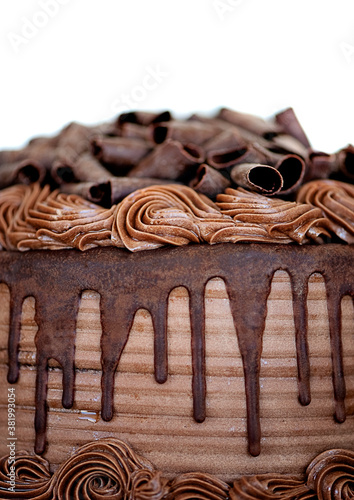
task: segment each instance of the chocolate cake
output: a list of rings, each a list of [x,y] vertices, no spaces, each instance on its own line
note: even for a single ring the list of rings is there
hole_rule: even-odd
[[[267,120],[222,108],[214,117],[194,115],[185,120],[175,120],[170,113],[130,112],[97,127],[69,124],[57,136],[33,138],[21,151],[0,151],[0,317],[1,389],[0,498],[55,499],[127,498],[131,499],[350,498],[354,497],[354,148],[350,145],[333,154],[314,150],[291,108]]]

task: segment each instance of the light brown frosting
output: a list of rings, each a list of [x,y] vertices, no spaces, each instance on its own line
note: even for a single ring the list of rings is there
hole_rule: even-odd
[[[304,478],[295,478],[279,474],[263,474],[252,476],[244,476],[234,482],[232,486],[209,474],[197,472],[182,474],[169,481],[160,474],[149,461],[136,454],[131,447],[122,441],[114,438],[106,438],[83,445],[51,475],[50,465],[44,458],[22,452],[17,454],[15,465],[15,484],[10,491],[10,467],[9,458],[5,457],[0,460],[0,494],[2,499],[61,500],[71,500],[108,498],[134,500],[188,500],[192,499],[219,500],[303,500],[307,499],[340,500],[348,500],[352,498],[354,485],[354,452],[347,450],[329,450],[316,457],[308,467]]]
[[[105,209],[87,201],[80,196],[63,194],[56,191],[50,193],[49,186],[45,186],[42,190],[38,183],[30,186],[16,185],[0,192],[0,243],[3,248],[10,250],[20,250],[77,248],[83,250],[98,246],[111,246],[111,231],[115,206]],[[116,245],[120,244],[116,241]]]
[[[85,250],[98,246],[113,246],[126,248],[132,251],[148,250],[167,245],[180,246],[192,243],[210,243],[250,241],[273,243],[306,243],[312,240],[322,242],[321,236],[328,236],[329,223],[322,210],[307,203],[286,202],[280,199],[270,198],[241,189],[226,189],[225,194],[218,195],[216,205],[205,195],[196,193],[192,188],[177,184],[155,185],[135,191],[123,199],[120,204],[107,209],[86,200],[78,195],[51,191],[47,185],[43,189],[37,184],[10,187],[0,192],[0,248],[23,251],[31,249],[61,249],[74,248]],[[348,210],[350,203],[345,198],[343,205]]]
[[[333,180],[315,180],[304,185],[299,191],[297,198],[297,202],[309,203],[321,209],[324,215],[328,218],[330,230],[334,232],[340,239],[350,244],[354,243],[354,186],[350,184]]]
[[[167,244],[178,246],[208,241],[215,228],[219,229],[225,225],[232,225],[232,220],[228,217],[223,216],[213,202],[203,195],[196,193],[193,189],[186,186],[172,184],[163,186],[153,186],[136,191],[124,199],[118,206],[113,226],[112,237],[113,241],[121,239],[125,247],[132,251],[157,248]]]
[[[294,242],[301,244],[314,240],[319,242],[321,236],[329,236],[327,220],[323,216],[321,210],[305,203],[290,202],[275,198],[270,198],[254,193],[249,192],[241,188],[236,189],[227,188],[224,194],[218,195],[216,204],[223,214],[231,216],[235,223],[235,227],[223,229],[213,234],[212,243],[226,242],[253,241],[273,243],[289,243]]]

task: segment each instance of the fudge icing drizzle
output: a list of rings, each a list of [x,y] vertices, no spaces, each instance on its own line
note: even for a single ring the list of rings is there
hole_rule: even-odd
[[[102,332],[101,344],[102,354],[102,418],[108,421],[113,417],[114,377],[132,325],[135,312],[140,308],[145,308],[151,313],[154,329],[155,380],[163,384],[168,378],[167,331],[167,309],[169,293],[177,286],[185,286],[189,293],[192,342],[192,364],[193,414],[196,422],[203,422],[206,417],[205,398],[206,394],[204,320],[204,292],[207,282],[214,277],[220,277],[225,281],[243,363],[247,409],[247,425],[249,452],[255,456],[259,454],[261,437],[259,396],[260,392],[259,373],[268,297],[274,272],[284,269],[289,274],[292,288],[298,372],[299,402],[305,406],[311,401],[309,356],[307,338],[307,308],[306,303],[309,277],[315,272],[321,273],[325,281],[328,304],[332,366],[333,390],[336,422],[345,421],[345,385],[342,354],[340,305],[343,295],[354,295],[354,247],[341,245],[291,247],[280,245],[270,247],[260,244],[239,245],[225,244],[213,246],[190,246],[182,248],[162,248],[152,252],[129,253],[121,249],[101,248],[82,253],[67,250],[31,252],[24,255],[17,252],[3,252],[0,256],[0,282],[5,282],[10,288],[9,383],[15,383],[19,375],[18,351],[22,305],[24,299],[32,294],[36,301],[36,320],[39,328],[36,336],[37,362],[35,427],[36,431],[35,451],[40,454],[45,451],[46,441],[48,360],[54,358],[61,365],[63,372],[63,407],[70,408],[74,401],[75,357],[75,330],[80,296],[83,290],[90,289],[100,293]],[[42,284],[51,282],[51,294]]]

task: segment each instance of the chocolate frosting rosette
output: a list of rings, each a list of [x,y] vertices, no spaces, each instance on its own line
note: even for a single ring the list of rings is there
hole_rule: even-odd
[[[332,180],[315,180],[304,185],[299,191],[297,197],[297,201],[303,203],[309,203],[321,209],[328,220],[329,228],[342,240],[350,244],[354,244],[354,186],[343,182]]]
[[[186,186],[172,184],[163,186],[152,186],[135,192],[128,196],[118,205],[112,231],[112,241],[117,242],[122,241],[125,247],[132,251],[157,248],[167,244],[178,246],[186,245],[190,243],[198,243],[215,231],[215,223],[219,228],[225,225],[233,225],[232,220],[228,217],[223,216],[213,202],[204,195],[200,195],[190,188]]]
[[[321,211],[309,204],[290,202],[275,198],[268,198],[264,196],[246,191],[242,188],[235,189],[227,188],[224,194],[218,195],[216,204],[223,214],[231,216],[235,222],[235,227],[222,229],[213,236],[211,243],[227,242],[252,241],[282,243],[289,243],[294,242],[302,244],[312,240],[321,243],[321,236],[329,236],[328,230],[328,223]]]
[[[76,248],[83,251],[96,246],[112,246],[111,237],[111,230],[115,205],[108,210],[92,203],[79,196],[60,193],[56,190],[51,193],[48,185],[42,189],[38,183],[31,186],[18,185],[1,191],[0,198],[0,243],[3,248],[10,250],[16,250]]]

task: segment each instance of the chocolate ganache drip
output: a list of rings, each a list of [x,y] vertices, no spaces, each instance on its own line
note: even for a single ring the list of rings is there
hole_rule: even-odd
[[[151,312],[155,334],[154,347],[156,382],[164,383],[168,377],[167,328],[167,309],[169,293],[176,287],[185,286],[189,292],[192,344],[192,366],[193,414],[196,421],[202,423],[207,416],[206,404],[204,290],[208,281],[217,276],[225,281],[243,363],[247,412],[247,428],[250,453],[255,456],[260,453],[260,390],[259,373],[268,297],[274,273],[280,269],[289,273],[292,287],[298,370],[299,402],[308,405],[311,399],[309,354],[307,339],[307,310],[306,301],[309,276],[317,271],[323,275],[326,284],[333,369],[332,373],[336,420],[341,423],[346,419],[340,311],[341,300],[344,295],[354,296],[354,248],[337,244],[301,247],[256,244],[242,245],[225,244],[213,246],[205,245],[180,248],[161,248],[153,252],[131,253],[121,249],[99,248],[80,254],[74,251],[8,252],[1,252],[0,281],[9,285],[11,297],[11,319],[9,341],[9,383],[15,383],[19,375],[18,352],[22,302],[30,294],[36,299],[36,319],[39,329],[36,337],[37,357],[36,406],[35,424],[37,453],[43,453],[46,445],[46,429],[48,362],[52,357],[61,365],[63,372],[63,407],[70,408],[74,401],[75,355],[75,331],[79,300],[82,290],[96,290],[101,295],[102,347],[102,403],[101,416],[105,421],[113,418],[114,376],[129,335],[135,312],[141,307]],[[43,287],[43,282],[52,284],[52,293]]]

